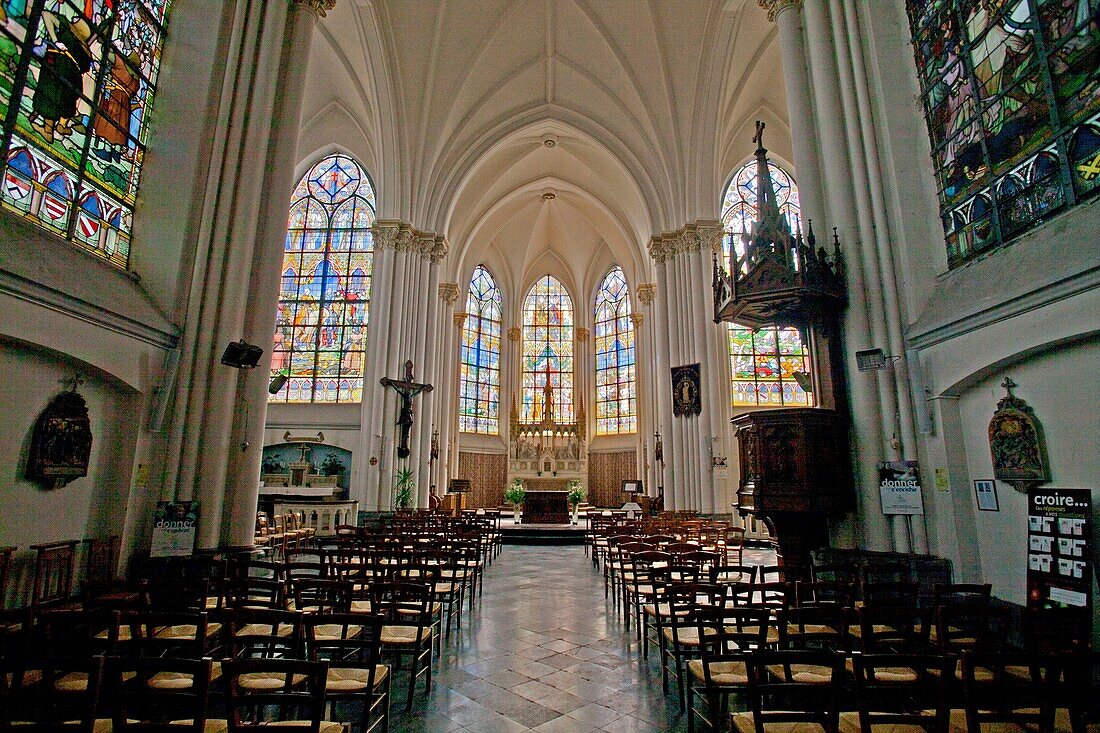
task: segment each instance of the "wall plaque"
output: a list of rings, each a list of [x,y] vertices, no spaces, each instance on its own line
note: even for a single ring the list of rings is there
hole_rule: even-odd
[[[995,478],[1010,484],[1018,491],[1026,493],[1029,488],[1049,481],[1049,471],[1040,423],[1027,403],[1012,393],[1012,389],[1017,385],[1007,376],[1001,386],[1006,389],[1007,395],[998,402],[997,408],[988,426],[988,435]]]
[[[92,439],[89,416],[84,398],[75,391],[80,379],[74,377],[72,389],[56,396],[39,416],[33,430],[26,474],[28,479],[41,483],[47,488],[60,488],[70,481],[87,475]]]
[[[673,410],[674,416],[697,415],[701,414],[700,373],[700,363],[671,368]]]

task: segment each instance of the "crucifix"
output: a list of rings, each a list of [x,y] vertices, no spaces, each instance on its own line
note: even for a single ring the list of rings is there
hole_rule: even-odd
[[[398,419],[396,424],[400,426],[401,434],[397,452],[398,458],[408,458],[410,454],[408,439],[414,419],[412,399],[422,392],[430,392],[434,389],[433,385],[413,382],[413,361],[407,360],[405,364],[405,374],[403,380],[397,380],[384,377],[379,382],[386,387],[391,387],[398,393],[401,403]]]

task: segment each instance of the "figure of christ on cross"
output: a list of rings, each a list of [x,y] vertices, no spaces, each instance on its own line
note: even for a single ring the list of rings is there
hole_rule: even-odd
[[[399,394],[401,405],[397,423],[401,431],[400,441],[397,451],[398,458],[408,458],[410,454],[408,443],[409,436],[414,419],[414,415],[412,399],[422,392],[431,392],[434,388],[432,384],[417,383],[413,381],[413,363],[410,359],[405,364],[405,376],[403,380],[397,380],[384,377],[379,381],[383,386],[392,388]]]

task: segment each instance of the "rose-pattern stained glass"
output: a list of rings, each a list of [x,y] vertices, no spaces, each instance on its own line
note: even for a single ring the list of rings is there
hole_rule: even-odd
[[[560,424],[574,421],[574,314],[572,298],[558,280],[547,274],[533,285],[525,299],[523,309],[521,395],[521,420],[525,422],[537,422],[544,419],[544,390],[548,380],[552,391],[552,419]]]
[[[499,290],[489,271],[480,264],[474,271],[466,302],[466,318],[462,331],[460,350],[460,370],[459,425],[461,431],[493,435],[499,434],[498,422],[500,379],[501,324],[502,302]]]
[[[1100,158],[1090,146],[1075,144],[1097,126],[1100,109],[1100,0],[906,0],[939,193],[949,264],[953,267],[1020,234],[1062,208],[1073,205],[1096,190],[1100,174]]]
[[[596,296],[594,312],[594,340],[596,359],[596,435],[637,433],[636,365],[634,329],[632,321],[629,289],[622,269],[616,266],[608,273]]]
[[[3,206],[124,268],[128,264],[133,213],[148,134],[147,122],[157,81],[169,2],[165,0],[4,0],[0,5],[0,102],[3,181],[0,197]]]
[[[731,249],[739,260],[745,252],[741,236],[751,232],[756,215],[758,162],[754,159],[740,168],[732,177],[726,189],[722,205],[721,221],[726,234],[723,240],[723,257],[728,271],[733,272],[737,265],[730,266]],[[776,202],[781,212],[786,218],[792,232],[798,230],[800,219],[800,207],[797,187],[789,174],[774,163],[769,162],[768,167],[776,197]]]
[[[284,254],[276,329],[272,353],[272,377],[286,373],[288,381],[270,402],[361,402],[373,258],[371,227],[375,219],[373,187],[361,166],[348,156],[336,154],[319,161],[302,177],[292,194]]]

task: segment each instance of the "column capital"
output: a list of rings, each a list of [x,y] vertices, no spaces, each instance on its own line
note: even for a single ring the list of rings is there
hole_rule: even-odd
[[[336,5],[336,0],[291,0],[293,5],[299,6],[320,18],[326,17],[328,11],[331,11]]]
[[[648,248],[651,256],[658,263],[665,262],[684,252],[694,252],[706,249],[716,253],[721,251],[723,228],[719,220],[698,220],[687,224],[677,231],[663,233],[652,237]]]
[[[789,9],[800,10],[804,0],[758,0],[760,7],[766,10],[768,15],[768,20],[774,22],[783,13]]]
[[[433,233],[420,231],[407,222],[393,219],[377,219],[371,227],[371,232],[377,249],[392,249],[398,252],[419,253],[421,257],[436,264],[448,254],[448,248],[444,237]]]
[[[631,322],[635,328],[639,328],[643,325],[644,321],[644,315],[639,312],[635,312],[630,315]]]
[[[464,326],[466,319],[468,315],[466,312],[455,312],[453,315],[453,322],[455,326],[460,328]]]
[[[583,343],[588,341],[590,333],[589,329],[585,327],[576,327],[576,336],[578,341]]]
[[[507,333],[509,341],[515,342],[519,341],[522,333],[520,327],[514,326],[508,329]]]
[[[440,299],[448,306],[453,306],[457,299],[459,294],[459,288],[457,283],[451,282],[443,282],[438,284],[438,291]]]
[[[643,283],[638,286],[637,291],[637,297],[639,302],[643,305],[649,307],[655,299],[657,287],[655,283]]]

